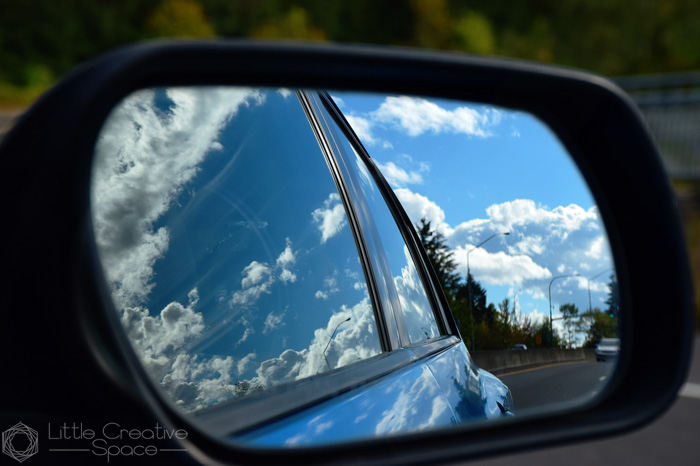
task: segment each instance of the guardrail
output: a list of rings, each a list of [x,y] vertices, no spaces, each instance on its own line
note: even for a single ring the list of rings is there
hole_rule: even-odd
[[[484,369],[496,375],[520,369],[525,369],[559,363],[582,362],[596,362],[595,350],[590,348],[568,349],[536,348],[538,349],[517,350],[477,351],[471,352],[470,354],[475,363]]]
[[[700,179],[700,71],[639,76],[621,77],[613,80],[630,95],[642,112],[657,143],[667,171],[673,179]]]

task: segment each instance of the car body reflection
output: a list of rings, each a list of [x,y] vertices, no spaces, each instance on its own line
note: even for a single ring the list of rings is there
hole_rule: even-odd
[[[245,443],[260,447],[301,446],[326,444],[368,438],[372,436],[402,433],[459,424],[470,423],[489,418],[501,418],[503,414],[498,404],[510,411],[514,410],[509,390],[495,377],[480,369],[471,362],[462,344],[455,343],[450,348],[418,365],[412,366],[357,389],[339,395],[312,408],[234,438]]]

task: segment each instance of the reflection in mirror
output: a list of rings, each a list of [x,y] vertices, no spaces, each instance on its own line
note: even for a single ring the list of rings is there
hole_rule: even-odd
[[[213,435],[257,446],[304,446],[470,423],[581,404],[602,390],[621,346],[617,339],[618,292],[608,240],[595,203],[575,165],[551,131],[531,115],[485,105],[414,97],[226,87],[149,88],[129,95],[109,114],[96,143],[91,182],[92,221],[98,254],[120,323],[137,357],[167,401]],[[441,283],[432,288],[419,254],[397,220],[376,169],[383,174],[417,230]],[[450,310],[441,309],[432,290],[443,288]],[[447,315],[453,316],[460,334],[451,331]]]
[[[382,172],[417,229],[441,283],[470,355],[480,366],[496,374],[510,388],[518,414],[593,397],[602,390],[615,364],[594,364],[598,362],[615,362],[621,345],[618,337],[619,295],[610,246],[595,200],[575,164],[551,130],[531,114],[479,104],[413,97],[334,92],[331,96]],[[539,368],[547,363],[560,366]]]

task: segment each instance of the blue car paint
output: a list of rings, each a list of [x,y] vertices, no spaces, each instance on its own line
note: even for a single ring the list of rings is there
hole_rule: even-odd
[[[467,423],[499,417],[503,415],[497,403],[512,411],[512,400],[508,388],[494,376],[480,369],[472,362],[464,346],[461,342],[429,358],[412,363],[402,369],[320,403],[315,406],[232,438],[249,446],[264,447],[294,447],[313,446],[401,433],[420,431],[425,429]]]

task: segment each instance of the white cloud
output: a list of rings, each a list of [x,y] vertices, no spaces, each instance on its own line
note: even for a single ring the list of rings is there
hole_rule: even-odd
[[[372,133],[372,122],[365,118],[349,114],[344,116],[362,143],[369,146],[373,146],[379,142]]]
[[[284,283],[292,283],[296,281],[297,277],[294,273],[287,269],[283,269],[281,273],[280,274],[280,280]]]
[[[420,219],[425,218],[431,222],[433,227],[443,226],[445,219],[445,213],[438,205],[421,194],[415,193],[408,189],[404,188],[400,188],[393,190],[413,224],[419,223]]]
[[[337,270],[334,270],[332,275],[329,276],[324,279],[324,290],[318,290],[315,295],[315,299],[327,300],[331,295],[336,293],[340,291],[337,280],[335,277],[337,274]]]
[[[188,295],[189,303],[187,307],[177,302],[169,303],[158,315],[152,316],[147,308],[139,307],[130,307],[123,310],[121,321],[127,335],[143,359],[146,369],[161,378],[168,369],[169,357],[179,351],[187,341],[201,333],[204,328],[202,315],[194,311],[199,299],[196,287]]]
[[[296,254],[292,248],[292,243],[290,239],[286,237],[286,248],[277,259],[276,264],[283,269],[280,273],[280,280],[284,283],[292,283],[296,281],[297,277],[289,268],[291,266],[296,262]]]
[[[249,288],[260,283],[271,275],[271,268],[266,264],[253,261],[247,266],[243,270],[244,277],[241,282],[241,288]]]
[[[344,208],[341,202],[340,197],[337,193],[331,193],[326,201],[324,201],[324,206],[313,211],[312,214],[313,221],[316,223],[321,234],[321,242],[322,244],[340,232],[347,222],[346,219]]]
[[[262,294],[269,294],[271,287],[275,281],[275,278],[271,268],[265,263],[261,263],[253,261],[241,272],[244,276],[241,282],[241,289],[234,293],[229,303],[231,307],[239,306],[244,307],[251,305],[259,299]]]
[[[292,249],[292,243],[290,239],[286,237],[286,246],[284,251],[278,256],[277,260],[277,264],[284,267],[294,264],[296,259],[296,253]]]
[[[520,285],[530,280],[540,280],[549,278],[553,275],[547,268],[537,264],[532,258],[526,255],[510,255],[502,251],[491,253],[482,248],[477,248],[471,252],[469,256],[471,273],[478,280],[490,285]],[[456,262],[466,264],[466,257],[467,251],[472,249],[473,245],[468,245],[467,248],[458,247],[455,251]]]
[[[265,320],[264,325],[263,334],[267,334],[276,329],[284,325],[285,312],[278,314],[273,313],[275,312],[270,312],[267,316]]]
[[[236,346],[237,346],[245,342],[251,335],[255,333],[254,329],[250,328],[252,327],[248,327],[246,328],[245,328],[244,332],[241,338],[237,341]]]
[[[396,187],[403,186],[407,184],[422,184],[423,180],[422,176],[419,172],[411,171],[410,172],[402,168],[398,167],[395,163],[391,162],[384,164],[377,162],[378,167],[386,179],[392,187]]]
[[[96,145],[92,176],[91,199],[94,230],[101,260],[118,308],[137,306],[151,292],[154,263],[168,250],[169,236],[166,228],[154,230],[153,225],[167,210],[186,185],[197,175],[199,165],[210,152],[224,149],[218,139],[221,130],[237,113],[241,106],[261,103],[264,99],[258,91],[241,88],[193,88],[167,88],[166,93],[172,104],[167,110],[160,110],[155,103],[155,90],[144,90],[133,93],[119,104],[106,120]]]
[[[406,96],[387,97],[376,110],[359,114],[346,112],[345,117],[363,144],[367,146],[379,146],[385,149],[393,149],[392,142],[377,137],[374,131],[375,127],[391,127],[412,136],[417,136],[427,133],[437,134],[442,133],[465,134],[471,136],[483,138],[492,136],[495,128],[500,124],[502,117],[501,112],[494,108],[489,108],[481,111],[465,106],[459,107],[453,110],[448,110],[426,99]],[[332,97],[341,109],[345,103],[337,97]],[[510,136],[517,137],[521,135],[514,130]]]
[[[247,266],[242,271],[241,289],[234,292],[228,305],[233,309],[239,308],[244,309],[253,305],[264,294],[270,294],[272,285],[276,282],[275,273],[279,271],[279,279],[284,284],[292,283],[296,281],[297,277],[289,268],[295,263],[296,257],[291,240],[286,237],[286,246],[282,253],[278,256],[275,266],[271,266],[266,263],[261,263],[257,261],[253,261]]]
[[[331,95],[332,100],[333,100],[340,110],[341,109],[345,107],[345,103],[342,98],[339,97],[334,95]]]
[[[402,267],[400,275],[393,277],[394,284],[398,294],[402,312],[404,315],[410,340],[413,342],[436,337],[438,330],[435,324],[432,312],[427,304],[424,290],[407,246],[404,246],[403,250],[405,259],[406,266]]]
[[[239,360],[237,364],[237,370],[238,374],[243,374],[247,369],[247,368],[252,361],[252,360],[256,358],[256,354],[254,353],[249,353],[244,357]]]
[[[516,251],[523,254],[528,255],[540,255],[546,252],[546,245],[544,239],[541,235],[531,235],[533,236],[528,236],[515,243],[511,248],[512,251]]]
[[[387,394],[391,393],[394,400],[394,404],[382,412],[382,418],[377,423],[375,431],[376,435],[383,435],[395,432],[403,432],[409,429],[424,429],[435,426],[441,415],[443,423],[453,415],[440,400],[436,404],[420,403],[419,400],[432,399],[442,399],[437,394],[438,388],[428,368],[424,368],[418,373],[414,372],[413,377],[401,377],[392,382],[387,390]]]
[[[329,276],[324,279],[324,286],[335,291],[338,291],[337,284],[338,284],[337,279],[333,276]]]
[[[236,386],[231,384],[231,375],[235,364],[239,372],[243,370],[255,356],[252,352],[237,362],[230,355],[225,358],[217,356],[203,360],[189,353],[189,348],[201,335],[204,329],[202,314],[195,311],[199,298],[196,287],[188,295],[189,304],[185,306],[177,302],[169,303],[157,316],[152,316],[146,308],[139,307],[125,308],[122,317],[122,324],[135,349],[141,358],[147,372],[153,376],[171,396],[176,403],[189,410],[199,408],[236,396]]]
[[[534,310],[530,312],[525,314],[525,317],[528,317],[533,325],[536,324],[541,324],[549,321],[549,314],[538,310]]]
[[[365,298],[353,307],[344,306],[330,317],[326,327],[315,330],[313,339],[307,348],[300,350],[287,349],[278,358],[272,358],[262,362],[256,371],[256,376],[250,380],[251,385],[266,387],[288,382],[311,376],[326,371],[330,368],[337,368],[377,354],[381,351],[375,329],[374,314],[368,298]]]
[[[607,242],[604,236],[602,234],[591,242],[589,249],[584,253],[588,258],[599,259],[604,255],[606,251]]]
[[[603,270],[607,267],[612,267],[612,257],[597,208],[593,207],[587,210],[577,205],[546,207],[525,198],[488,206],[484,218],[475,218],[453,227],[446,222],[444,211],[430,199],[407,188],[399,188],[394,190],[412,222],[417,223],[422,218],[429,220],[432,226],[445,235],[458,267],[456,271],[460,276],[466,276],[466,253],[477,244],[495,234],[509,232],[508,236],[499,235],[470,254],[470,268],[475,279],[486,285],[518,285],[537,289],[536,297],[547,296],[549,281],[554,273],[580,273],[585,276],[587,270]]]
[[[480,137],[487,137],[491,135],[491,129],[500,123],[501,117],[499,112],[494,108],[481,113],[474,109],[467,107],[460,107],[451,111],[425,99],[405,96],[398,97],[387,97],[377,110],[371,113],[372,120],[382,123],[391,125],[406,132],[409,136],[417,136],[427,132],[435,134],[446,132],[451,133],[460,133]]]

